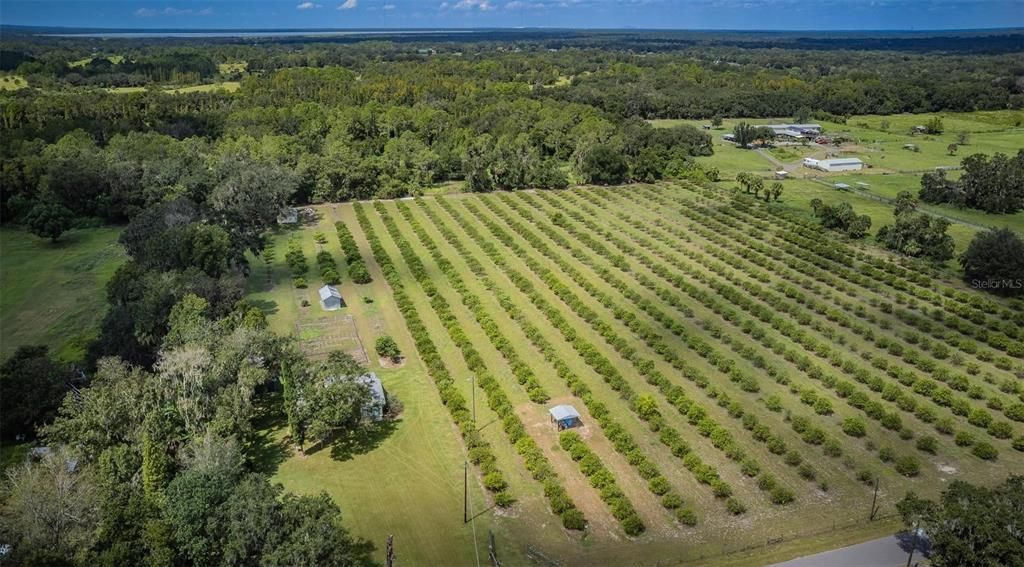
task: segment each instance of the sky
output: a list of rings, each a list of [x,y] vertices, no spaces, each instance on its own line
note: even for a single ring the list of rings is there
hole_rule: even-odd
[[[0,0],[0,23],[12,25],[119,28],[234,29],[271,28],[442,28],[497,27],[623,28],[773,30],[908,30],[1024,27],[1024,0],[137,0]]]

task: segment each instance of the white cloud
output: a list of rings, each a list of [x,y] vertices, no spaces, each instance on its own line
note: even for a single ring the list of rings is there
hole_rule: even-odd
[[[346,0],[337,8],[340,10],[347,10],[356,8],[358,5],[358,0]]]
[[[488,0],[459,0],[454,6],[455,9],[464,10],[469,10],[478,9],[482,11],[486,11],[495,9],[495,6]]]
[[[138,17],[152,17],[160,15],[171,16],[193,15],[206,16],[214,13],[212,8],[206,8],[199,10],[194,10],[190,8],[180,9],[182,8],[166,7],[162,9],[148,8],[139,8],[133,13]]]
[[[382,6],[382,9],[388,11],[393,10],[397,7],[393,4],[386,4]]]
[[[296,9],[301,10],[307,10],[321,7],[321,5],[308,1],[300,3],[296,7]]]

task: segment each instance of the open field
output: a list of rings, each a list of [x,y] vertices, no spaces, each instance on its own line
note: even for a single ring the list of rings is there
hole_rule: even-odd
[[[178,87],[164,88],[163,92],[174,94],[181,94],[193,92],[211,92],[219,90],[234,92],[240,88],[240,83],[236,81],[226,81],[224,82]],[[145,87],[111,87],[106,89],[108,92],[124,94],[144,92],[148,89]]]
[[[843,124],[812,120],[821,124],[827,135],[842,135],[853,140],[837,148],[831,147],[826,151],[843,156],[860,157],[872,170],[864,170],[861,174],[882,173],[917,172],[943,166],[957,166],[963,156],[978,153],[992,154],[998,152],[1013,154],[1024,147],[1024,111],[991,111],[989,112],[878,116],[852,116]],[[791,122],[793,118],[763,119],[732,118],[724,120],[721,128],[711,130],[716,155],[697,160],[720,168],[723,174],[731,176],[740,171],[769,174],[774,168],[771,164],[758,162],[744,157],[739,154],[753,154],[721,139],[722,134],[730,133],[736,124],[743,121],[756,125]],[[791,146],[774,150],[802,154],[798,156],[782,155],[776,157],[785,162],[794,161],[802,157],[825,158],[826,150],[813,144],[810,148]],[[945,131],[939,135],[912,135],[910,131],[916,125],[923,124],[934,116],[942,117]],[[659,127],[687,124],[699,127],[708,122],[704,120],[651,120],[652,124]],[[948,155],[948,145],[957,142],[959,133],[967,133],[968,143],[959,147],[955,156]],[[920,151],[914,152],[903,148],[905,144],[915,144]],[[882,122],[888,122],[888,128],[882,129]]]
[[[113,228],[70,230],[55,244],[22,231],[8,229],[0,230],[0,299],[0,354],[6,358],[20,345],[46,344],[59,359],[69,362],[80,361],[85,353],[84,348],[95,333],[105,311],[105,284],[123,260],[125,254],[117,241],[121,229]]]
[[[18,90],[27,87],[28,85],[27,81],[23,77],[16,75],[5,75],[0,77],[0,91],[9,91]]]
[[[217,65],[218,69],[221,74],[241,73],[246,71],[248,63],[246,62],[234,62],[232,63],[221,63]]]
[[[454,196],[318,207],[318,222],[277,234],[271,262],[255,259],[250,296],[268,312],[273,329],[285,332],[308,320],[349,318],[364,345],[384,331],[395,336],[407,357],[402,369],[383,369],[371,354],[370,365],[407,407],[396,429],[354,455],[325,449],[305,457],[281,453],[274,477],[294,491],[326,489],[351,513],[352,529],[381,548],[388,532],[424,561],[486,551],[484,530],[493,530],[502,562],[517,564],[536,551],[567,564],[665,559],[693,562],[771,544],[778,558],[876,534],[863,523],[871,503],[872,479],[878,478],[881,514],[887,517],[908,488],[932,496],[954,477],[991,485],[1024,465],[1024,455],[1010,446],[1024,428],[1005,414],[1019,399],[1021,307],[997,302],[938,275],[917,273],[842,244],[787,216],[784,205],[732,199],[726,192],[668,185]],[[332,225],[340,219],[351,229],[375,280],[359,287],[345,278],[339,287],[348,306],[334,313],[300,303],[321,284],[311,277],[309,290],[295,290],[283,256],[289,239],[300,238],[307,259],[316,255],[315,231],[328,235],[324,249],[343,259]],[[462,526],[458,485],[464,441],[452,424],[452,396],[476,401],[475,424],[515,504],[502,508],[487,492],[471,464],[477,528]],[[570,403],[583,415],[576,441],[559,434],[546,415],[549,406]],[[588,523],[584,532],[563,528],[551,495],[556,487]],[[972,454],[972,444],[997,449],[998,458],[986,461]],[[267,425],[268,439],[281,440],[281,426]],[[426,480],[410,492],[410,474]]]
[[[968,113],[942,113],[931,115],[853,116],[844,124],[821,122],[827,134],[842,134],[854,140],[839,147],[784,145],[761,151],[742,149],[720,138],[743,119],[726,119],[720,129],[711,130],[715,155],[695,158],[700,163],[718,168],[724,180],[716,185],[723,188],[733,186],[732,180],[739,172],[750,172],[769,179],[777,169],[784,168],[790,172],[790,178],[783,182],[785,189],[782,205],[811,217],[810,201],[817,197],[828,203],[848,201],[859,214],[868,214],[873,220],[871,234],[892,221],[892,207],[886,203],[903,190],[918,195],[921,172],[937,167],[956,167],[964,156],[976,153],[992,154],[998,152],[1012,155],[1024,147],[1024,114],[1020,111],[989,111]],[[920,209],[946,217],[955,223],[948,229],[956,242],[956,253],[961,253],[977,233],[987,227],[1006,227],[1024,233],[1024,213],[1009,215],[991,215],[980,211],[921,203]],[[872,167],[856,172],[825,173],[804,168],[798,164],[803,157],[825,158],[827,153],[860,158]],[[933,116],[941,116],[946,130],[940,135],[910,135],[910,129],[923,123]],[[661,128],[686,123],[699,127],[707,121],[698,120],[653,120],[653,124]],[[951,157],[946,149],[962,132],[967,133],[968,143],[959,147],[957,154]],[[746,119],[754,125],[787,122],[790,118],[774,119]],[[854,186],[858,191],[839,192],[831,186],[841,182]],[[915,152],[903,148],[911,142],[921,151]],[[948,176],[955,178],[960,174],[954,170]]]

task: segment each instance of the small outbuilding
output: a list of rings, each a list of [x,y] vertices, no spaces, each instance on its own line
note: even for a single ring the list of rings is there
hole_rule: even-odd
[[[568,429],[582,425],[580,415],[573,406],[563,404],[551,408],[549,412],[551,419],[557,426],[558,430]]]
[[[336,287],[329,285],[325,285],[319,289],[319,296],[322,307],[326,310],[331,311],[339,309],[345,305],[342,296]]]
[[[858,158],[841,158],[821,159],[806,158],[802,161],[804,167],[830,172],[859,170],[864,167],[864,163]]]
[[[784,170],[779,170],[774,172],[775,179],[777,179],[782,180],[787,178],[788,176],[788,172]]]
[[[384,417],[386,406],[386,395],[381,381],[375,373],[371,372],[370,373],[357,377],[356,381],[368,387],[371,395],[370,402],[363,409],[364,418],[374,421],[381,421]]]
[[[381,381],[377,375],[373,372],[354,377],[344,376],[334,376],[328,377],[323,380],[323,384],[325,388],[342,381],[351,381],[366,386],[370,394],[369,399],[362,409],[363,418],[372,421],[380,421],[384,419],[387,406],[387,401],[386,394]]]
[[[293,207],[287,207],[278,214],[277,223],[284,225],[297,224],[299,219],[299,213],[297,209]]]

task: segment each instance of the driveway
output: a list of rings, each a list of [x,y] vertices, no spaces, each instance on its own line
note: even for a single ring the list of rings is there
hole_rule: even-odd
[[[877,539],[851,546],[796,559],[774,565],[770,567],[902,567],[906,565],[909,550],[914,543],[912,533],[901,533],[895,535]],[[922,539],[918,544],[914,557],[915,564],[919,561],[924,559],[922,548],[926,547],[926,542]]]

